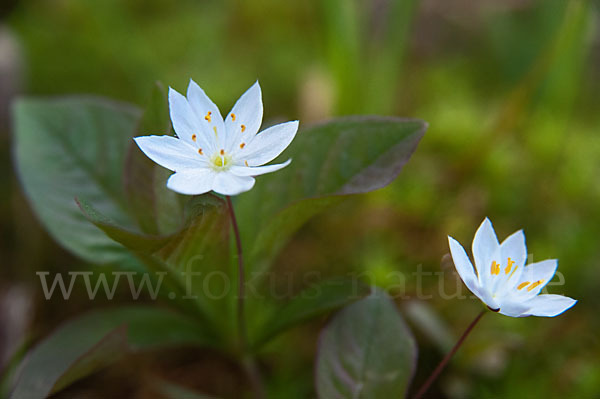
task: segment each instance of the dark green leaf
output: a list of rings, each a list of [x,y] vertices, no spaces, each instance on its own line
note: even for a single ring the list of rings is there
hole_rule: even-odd
[[[355,279],[343,279],[339,278],[323,281],[314,285],[301,292],[274,313],[264,324],[254,345],[255,350],[280,333],[292,327],[346,305],[363,297],[369,293],[369,287]]]
[[[336,398],[345,399],[384,399],[404,397],[414,373],[417,351],[415,341],[391,299],[383,292],[375,290],[371,295],[346,307],[336,314],[330,323],[322,332],[320,337],[316,368],[316,387],[319,398],[326,399]]]
[[[85,220],[74,201],[75,196],[81,196],[92,202],[105,215],[123,225],[131,225],[124,195],[122,173],[128,148],[140,114],[138,110],[128,105],[87,97],[74,97],[48,100],[21,100],[17,102],[13,112],[15,129],[15,155],[18,174],[28,199],[39,218],[55,239],[69,250],[86,260],[95,263],[104,263],[120,261],[128,257],[122,246],[107,238],[102,232]]]
[[[240,220],[244,242],[250,250],[251,263],[255,269],[264,270],[277,251],[296,230],[312,216],[348,195],[368,192],[384,187],[395,179],[416,148],[427,127],[425,122],[417,120],[368,116],[344,118],[302,130],[279,160],[293,158],[291,165],[278,172],[260,177],[254,189],[236,198],[236,207]]]
[[[226,331],[227,327],[223,325],[231,322],[226,318],[228,307],[227,300],[232,292],[232,278],[229,274],[230,270],[228,266],[229,222],[228,215],[225,211],[222,199],[210,194],[190,198],[183,212],[186,223],[179,231],[169,235],[159,236],[136,232],[119,226],[113,221],[101,214],[85,200],[77,199],[81,209],[88,220],[99,228],[109,237],[135,253],[151,271],[167,272],[164,282],[170,287],[177,298],[186,297],[180,304],[186,307],[193,303],[189,299],[197,299],[195,312],[199,311],[209,327]]]
[[[36,346],[27,356],[12,394],[11,399],[44,399],[50,392],[54,392],[116,360],[127,350],[136,351],[166,346],[191,344],[196,345],[208,345],[212,340],[205,335],[202,325],[177,313],[155,307],[134,306],[93,312],[71,321],[66,324]]]

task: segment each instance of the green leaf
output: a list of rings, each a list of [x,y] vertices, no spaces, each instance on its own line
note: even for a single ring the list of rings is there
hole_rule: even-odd
[[[92,312],[68,322],[33,348],[26,358],[12,394],[11,399],[41,399],[117,360],[126,351],[132,352],[176,345],[209,345],[212,339],[204,333],[203,326],[195,321],[180,314],[160,308],[143,306],[132,306]]]
[[[316,387],[319,398],[377,399],[400,398],[405,396],[415,369],[417,349],[414,339],[391,299],[384,293],[375,289],[371,295],[346,307],[336,314],[330,324],[321,332],[316,367]]]
[[[231,290],[231,282],[235,280],[228,274],[230,270],[227,266],[229,235],[229,220],[222,199],[211,194],[191,197],[183,211],[186,224],[173,234],[161,236],[142,233],[122,227],[99,212],[87,200],[77,199],[82,212],[88,220],[103,231],[107,236],[126,247],[138,256],[151,271],[167,272],[164,282],[170,287],[177,298],[184,299],[178,303],[184,308],[198,312],[209,328],[227,331],[226,324],[230,322],[225,316],[229,308],[227,300]],[[196,299],[195,303],[188,299]],[[189,309],[194,304],[198,306]]]
[[[109,239],[98,229],[86,221],[74,201],[75,196],[81,196],[91,201],[105,215],[123,225],[131,224],[124,195],[122,174],[126,156],[140,113],[137,109],[125,104],[87,97],[73,97],[47,100],[26,99],[18,101],[13,109],[16,165],[19,177],[25,192],[36,214],[54,238],[66,248],[87,261],[94,263],[108,263],[130,258],[122,246]]]
[[[277,309],[267,320],[264,324],[253,346],[255,350],[267,342],[274,337],[290,328],[344,306],[361,298],[370,293],[369,287],[355,279],[347,279],[337,278],[320,282],[309,287],[301,292],[293,298],[286,304]]]
[[[293,158],[291,165],[278,172],[260,177],[254,189],[236,198],[236,211],[239,217],[244,242],[251,250],[249,263],[255,270],[264,271],[278,251],[298,228],[311,217],[338,202],[348,195],[368,192],[384,187],[395,179],[415,150],[427,127],[426,123],[420,120],[368,116],[343,118],[302,130],[280,159]]]

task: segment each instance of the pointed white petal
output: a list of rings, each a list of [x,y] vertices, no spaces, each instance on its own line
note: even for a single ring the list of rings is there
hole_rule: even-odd
[[[172,190],[185,195],[196,195],[203,194],[212,190],[213,183],[215,175],[214,172],[209,169],[190,169],[186,170],[183,170],[171,175],[167,182],[167,187]]]
[[[267,163],[271,161],[281,154],[289,145],[295,136],[298,128],[299,121],[293,121],[276,125],[263,131],[256,135],[252,141],[236,154],[238,158],[247,161],[250,166],[259,166]]]
[[[212,150],[215,151],[224,148],[227,141],[227,134],[222,117],[218,108],[198,85],[194,81],[190,79],[187,91],[187,100],[197,119],[198,120],[203,132],[211,143],[216,143]]]
[[[475,235],[472,246],[472,250],[476,268],[478,273],[479,280],[481,285],[488,289],[491,288],[492,279],[491,270],[492,261],[500,262],[500,245],[498,241],[494,230],[492,224],[488,218],[486,218],[478,229]]]
[[[200,156],[196,154],[194,149],[179,139],[169,136],[142,136],[133,138],[141,151],[153,161],[162,166],[173,171],[181,169],[199,168],[206,164]]]
[[[169,88],[169,103],[170,115],[174,130],[179,138],[185,142],[196,148],[202,148],[205,153],[208,151],[210,153],[215,151],[213,140],[208,130],[202,125],[185,97],[172,88]]]
[[[539,294],[541,291],[553,277],[558,266],[558,260],[546,260],[528,265],[525,267],[516,287],[507,294],[516,295],[523,300],[533,297]]]
[[[519,230],[508,237],[501,243],[501,255],[504,262],[508,258],[515,262],[516,265],[520,266],[524,266],[526,261],[527,255],[527,251],[525,241],[525,236],[523,230]]]
[[[262,121],[263,111],[262,97],[260,85],[257,81],[244,93],[236,103],[231,111],[225,118],[225,125],[230,138],[227,144],[227,151],[231,151],[242,142],[249,143],[259,130]]]
[[[540,295],[533,298],[527,302],[530,307],[526,312],[528,315],[544,317],[554,317],[564,312],[576,304],[577,300],[564,296],[558,295],[549,294],[545,295]]]
[[[519,283],[522,272],[523,272],[527,256],[527,251],[525,243],[525,235],[521,229],[508,237],[501,243],[500,248],[501,253],[499,261],[501,268],[494,291],[501,295],[513,289]]]
[[[277,171],[287,166],[291,163],[291,159],[281,164],[267,165],[258,167],[254,167],[234,166],[230,169],[230,172],[238,176],[256,176]]]
[[[254,177],[244,176],[237,176],[228,172],[219,172],[221,173],[216,173],[213,188],[214,191],[220,194],[230,196],[239,194],[248,191],[253,188],[255,181]]]
[[[478,289],[478,279],[475,273],[473,266],[461,244],[452,237],[448,236],[449,245],[453,261],[457,271],[465,284],[473,293]]]

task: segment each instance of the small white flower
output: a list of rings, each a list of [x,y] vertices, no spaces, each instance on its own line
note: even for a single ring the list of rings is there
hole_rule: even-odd
[[[477,231],[473,241],[472,250],[475,263],[475,270],[463,247],[453,237],[448,237],[452,257],[456,268],[461,278],[467,287],[492,310],[511,317],[539,316],[550,317],[557,316],[573,306],[578,301],[564,296],[551,294],[539,295],[541,291],[553,277],[556,271],[558,264],[557,260],[546,260],[525,266],[527,254],[523,230],[518,231],[499,243],[490,220],[486,218]]]
[[[231,111],[224,119],[216,106],[193,80],[190,80],[187,92],[187,98],[171,88],[169,90],[169,105],[171,118],[177,137],[167,136],[142,136],[134,139],[141,150],[152,160],[162,166],[175,172],[168,180],[167,187],[182,194],[195,195],[213,191],[223,195],[236,195],[251,189],[255,183],[254,176],[276,171],[288,165],[291,160],[281,164],[262,166],[274,159],[284,151],[295,137],[298,127],[298,120],[276,125],[258,133],[262,121],[263,109],[260,86],[257,82],[241,96]]]

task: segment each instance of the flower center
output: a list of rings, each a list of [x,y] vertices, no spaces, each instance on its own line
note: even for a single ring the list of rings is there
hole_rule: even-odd
[[[222,149],[211,156],[210,163],[213,170],[218,171],[224,171],[228,170],[231,166],[232,162],[232,157],[228,154]]]

